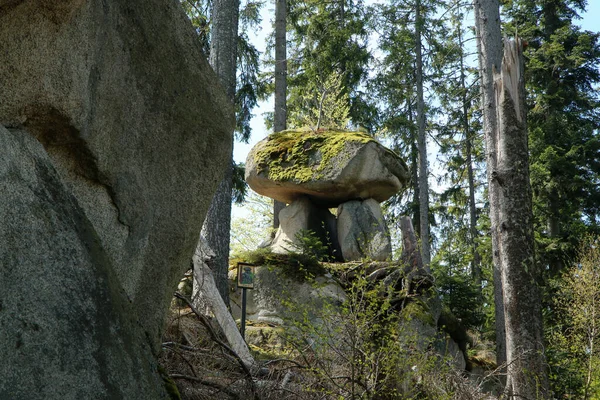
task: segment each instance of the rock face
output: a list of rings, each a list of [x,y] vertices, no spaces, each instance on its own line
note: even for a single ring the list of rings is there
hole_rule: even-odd
[[[260,194],[285,203],[290,203],[300,197],[305,196],[318,205],[326,207],[336,207],[340,204],[349,200],[373,198],[380,203],[400,191],[409,178],[407,167],[400,157],[380,144],[366,133],[342,131],[323,131],[316,132],[308,131],[285,131],[273,134],[257,144],[249,154],[246,163],[246,180],[251,188]]]
[[[53,2],[30,0],[0,0],[0,94],[0,125],[4,126],[0,148],[0,184],[3,195],[0,201],[0,269],[2,288],[0,295],[0,357],[4,361],[0,383],[0,399],[41,397],[47,399],[113,398],[154,399],[165,397],[155,360],[165,313],[178,280],[189,266],[204,215],[231,151],[229,146],[233,123],[233,113],[202,53],[193,29],[177,2],[166,0],[68,0]]]
[[[346,299],[346,295],[342,287],[329,275],[318,276],[311,282],[300,282],[288,276],[277,267],[259,266],[256,270],[254,289],[247,291],[247,320],[268,323],[282,326],[286,320],[297,318],[298,309],[290,308],[289,304],[302,305],[298,308],[314,310],[313,314],[309,315],[310,320],[316,323],[325,302],[332,304],[341,304]],[[234,318],[241,318],[241,288],[231,294],[231,308]]]
[[[337,220],[338,240],[342,255],[344,260],[359,260],[365,257],[372,260],[379,261],[386,261],[390,257],[392,252],[391,243],[389,232],[380,207],[379,203],[373,199],[369,199],[364,201],[351,201],[344,203],[338,207]]]

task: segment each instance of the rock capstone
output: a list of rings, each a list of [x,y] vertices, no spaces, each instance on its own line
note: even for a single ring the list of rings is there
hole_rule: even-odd
[[[255,146],[247,157],[246,166],[246,181],[253,190],[260,194],[288,204],[305,195],[315,204],[326,207],[335,207],[346,201],[372,198],[381,203],[400,191],[409,179],[408,170],[403,160],[366,133],[346,131],[335,131],[289,130],[272,134]]]

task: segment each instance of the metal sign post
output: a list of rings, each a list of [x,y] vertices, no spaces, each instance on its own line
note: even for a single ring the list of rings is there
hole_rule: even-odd
[[[238,275],[237,284],[238,288],[242,288],[242,306],[241,323],[240,332],[242,337],[245,341],[246,310],[247,300],[247,289],[254,289],[255,267],[253,264],[243,263],[238,263]]]

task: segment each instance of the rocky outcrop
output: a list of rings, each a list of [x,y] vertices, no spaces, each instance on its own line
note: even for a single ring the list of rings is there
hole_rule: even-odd
[[[362,258],[378,261],[387,261],[391,256],[392,252],[391,241],[389,231],[381,210],[379,203],[373,199],[369,199],[364,201],[351,201],[344,203],[338,207],[337,218],[338,241],[341,251],[342,256],[344,260],[359,260]]]
[[[280,227],[271,246],[273,252],[280,253],[299,250],[296,235],[309,229],[328,247],[330,260],[349,261],[364,259],[385,260],[391,256],[391,245],[388,231],[379,204],[400,191],[408,180],[408,170],[403,160],[394,153],[377,142],[374,138],[362,132],[320,130],[289,130],[273,134],[257,144],[248,155],[246,166],[246,179],[250,187],[258,193],[289,204],[280,213]],[[338,220],[327,210],[331,207],[338,207]]]
[[[0,294],[0,346],[4,363],[0,383],[0,399],[41,397],[47,399],[111,398],[154,399],[164,397],[153,354],[158,351],[164,315],[178,280],[189,266],[204,215],[231,151],[229,146],[233,123],[233,113],[202,53],[194,31],[178,2],[163,0],[69,0],[53,2],[30,0],[0,1],[0,93],[0,124],[11,129],[2,131],[4,143],[0,146],[0,183],[4,197],[0,201],[0,269],[3,290]]]
[[[325,207],[336,207],[340,204],[349,200],[373,198],[379,202],[386,200],[401,190],[409,179],[408,170],[403,160],[366,133],[345,131],[334,131],[290,130],[273,134],[257,144],[248,155],[246,163],[246,181],[253,190],[260,194],[285,203],[291,203],[300,197],[307,197],[317,205]]]
[[[342,287],[334,280],[330,274],[324,274],[317,276],[312,280],[302,280],[292,277],[280,268],[265,265],[256,267],[256,276],[253,290],[247,290],[247,301],[246,316],[247,320],[277,325],[282,325],[295,319],[300,318],[305,310],[311,310],[308,317],[313,323],[317,323],[325,303],[339,305],[345,301],[346,295]],[[231,308],[234,318],[241,318],[241,306],[240,302],[242,289],[236,288],[231,297]]]

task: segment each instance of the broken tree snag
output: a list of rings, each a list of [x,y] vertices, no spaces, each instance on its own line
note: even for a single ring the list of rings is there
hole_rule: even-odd
[[[411,218],[407,216],[403,216],[400,220],[400,224],[402,235],[403,250],[401,256],[402,260],[405,265],[405,274],[420,274],[431,271],[425,269],[419,249],[418,242],[414,230]]]
[[[193,258],[194,270],[194,286],[196,290],[195,296],[201,296],[203,301],[200,304],[207,304],[213,313],[226,338],[232,349],[243,362],[247,368],[255,368],[255,362],[246,343],[238,330],[237,326],[218,291],[211,269],[207,266],[207,260],[211,258],[212,251],[202,236],[195,254]]]
[[[490,184],[496,185],[497,192],[498,222],[496,229],[498,240],[498,253],[504,298],[504,306],[506,330],[507,380],[507,396],[527,399],[548,398],[548,379],[543,345],[541,303],[539,285],[539,272],[535,260],[531,190],[529,178],[528,144],[525,109],[524,69],[522,39],[504,40],[504,54],[500,72],[494,72],[494,83],[498,129],[496,175],[501,178]]]

